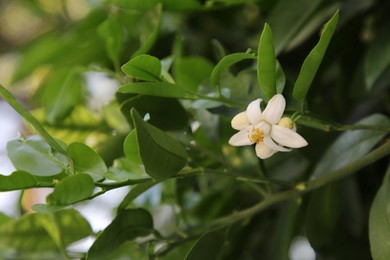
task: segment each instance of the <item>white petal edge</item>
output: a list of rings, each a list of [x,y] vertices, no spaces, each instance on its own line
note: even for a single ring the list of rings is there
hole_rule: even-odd
[[[246,111],[242,112],[233,117],[232,122],[231,120],[231,125],[233,129],[239,130],[243,129],[247,126],[248,126],[250,122],[249,121],[246,115]]]
[[[233,146],[242,146],[254,144],[250,141],[248,135],[248,131],[251,127],[249,126],[244,129],[241,130],[237,133],[232,136],[229,141],[229,144]]]
[[[307,141],[304,138],[294,131],[290,129],[277,125],[273,125],[271,131],[271,136],[273,140],[274,140],[281,145],[292,148],[299,148],[308,145]]]
[[[268,122],[271,124],[276,124],[281,118],[284,112],[285,108],[286,102],[284,98],[281,94],[275,94],[269,101],[265,109],[262,114],[263,118]]]
[[[266,159],[270,157],[278,151],[276,151],[271,149],[263,143],[258,143],[255,148],[256,154],[260,159]]]
[[[262,113],[260,108],[260,104],[262,100],[263,99],[258,99],[253,101],[248,105],[248,106],[246,110],[246,115],[249,121],[252,125],[254,125],[260,122],[262,118]]]
[[[286,148],[276,144],[271,138],[270,136],[266,136],[263,141],[265,145],[269,147],[269,148],[277,151],[286,152],[291,151],[291,149]]]

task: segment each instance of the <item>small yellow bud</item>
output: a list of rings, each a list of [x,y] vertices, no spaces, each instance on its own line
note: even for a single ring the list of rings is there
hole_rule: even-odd
[[[293,129],[295,128],[295,125],[293,121],[288,117],[284,117],[279,120],[278,125],[286,128]]]
[[[59,183],[60,181],[57,179],[53,179],[52,183],[55,185]]]

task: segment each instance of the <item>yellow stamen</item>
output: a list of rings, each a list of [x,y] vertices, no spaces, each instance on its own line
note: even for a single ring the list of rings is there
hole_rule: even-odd
[[[251,142],[259,144],[257,143],[259,143],[263,141],[264,137],[264,132],[260,129],[253,127],[251,133],[248,134],[248,137]]]

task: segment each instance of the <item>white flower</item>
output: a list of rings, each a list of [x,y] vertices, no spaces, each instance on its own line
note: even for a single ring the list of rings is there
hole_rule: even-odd
[[[261,99],[258,99],[250,103],[245,111],[238,114],[233,118],[231,123],[233,128],[240,131],[230,138],[229,143],[234,146],[239,146],[250,145],[256,143],[255,149],[257,157],[264,159],[271,157],[275,153],[279,151],[284,152],[291,151],[291,148],[299,148],[307,145],[308,143],[305,139],[295,132],[295,126],[291,119],[287,118],[288,117],[281,118],[285,108],[285,99],[281,94],[277,94],[270,99],[264,111],[261,111],[260,107]]]

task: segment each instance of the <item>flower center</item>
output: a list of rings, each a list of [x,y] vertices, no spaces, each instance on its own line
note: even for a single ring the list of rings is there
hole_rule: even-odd
[[[259,144],[258,143],[262,142],[264,138],[264,134],[263,130],[262,130],[258,128],[253,127],[250,133],[248,133],[248,137],[251,142],[255,143]]]

